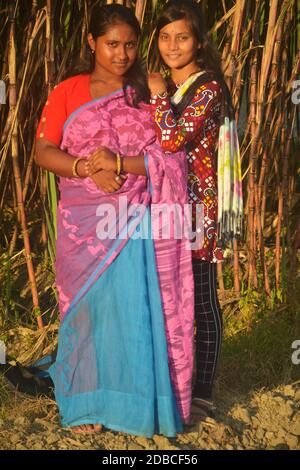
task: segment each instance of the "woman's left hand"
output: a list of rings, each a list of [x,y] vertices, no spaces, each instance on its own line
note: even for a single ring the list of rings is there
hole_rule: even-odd
[[[94,175],[98,170],[117,171],[117,162],[116,155],[108,149],[104,147],[101,147],[91,154],[87,161],[87,165],[89,176]]]

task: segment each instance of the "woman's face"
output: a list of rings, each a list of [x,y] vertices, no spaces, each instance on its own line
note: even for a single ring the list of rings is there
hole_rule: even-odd
[[[180,69],[191,64],[196,63],[196,55],[198,47],[199,47],[191,29],[189,22],[185,18],[168,24],[160,30],[158,40],[158,47],[162,58],[165,64],[170,68]]]
[[[95,67],[99,73],[104,72],[112,75],[118,77],[125,75],[127,71],[131,68],[135,61],[137,56],[137,36],[131,26],[125,23],[118,23],[108,28],[108,29],[104,35],[97,37],[95,41],[90,33],[88,36],[88,41],[91,49],[95,51]]]

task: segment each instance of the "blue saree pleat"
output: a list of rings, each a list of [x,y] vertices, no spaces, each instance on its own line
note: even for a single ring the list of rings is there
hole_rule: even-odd
[[[159,284],[156,266],[153,239],[131,239],[127,243],[115,260],[92,286],[78,304],[71,308],[61,324],[59,335],[59,344],[56,362],[48,369],[55,386],[55,395],[64,427],[99,423],[113,430],[150,437],[155,433],[171,437],[182,431],[182,423],[178,412],[170,379],[164,321]],[[145,215],[150,228],[151,221],[148,208]]]

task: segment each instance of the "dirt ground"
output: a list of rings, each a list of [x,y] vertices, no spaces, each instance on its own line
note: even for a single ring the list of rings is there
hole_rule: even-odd
[[[216,420],[211,419],[198,425],[171,439],[159,436],[148,439],[105,430],[98,434],[76,435],[68,431],[61,429],[58,412],[55,402],[45,397],[33,398],[11,391],[9,412],[5,413],[0,420],[0,450],[102,450],[183,450],[208,449],[213,450],[272,449],[300,449],[300,383],[289,384],[272,390],[260,390],[248,396],[235,396],[231,391],[227,391],[217,398],[216,403],[217,407]]]

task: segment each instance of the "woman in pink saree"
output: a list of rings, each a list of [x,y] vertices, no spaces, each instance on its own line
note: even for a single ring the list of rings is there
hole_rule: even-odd
[[[38,164],[59,176],[58,235],[56,249],[56,281],[61,321],[57,357],[49,371],[55,386],[55,396],[64,426],[79,432],[99,431],[102,426],[118,431],[150,437],[155,433],[174,436],[189,419],[191,395],[193,328],[193,281],[190,252],[186,235],[175,237],[174,218],[170,217],[170,237],[154,237],[154,225],[158,226],[158,218],[153,216],[152,207],[162,205],[170,209],[175,205],[181,214],[187,201],[186,186],[187,173],[184,152],[166,156],[158,144],[148,105],[142,92],[145,83],[137,59],[138,22],[130,9],[114,4],[94,8],[90,25],[89,44],[91,49],[92,67],[89,73],[79,74],[59,84],[48,98],[37,133],[36,158]],[[88,173],[89,156],[101,151],[101,147],[111,149],[112,169]],[[160,236],[165,227],[159,226]]]

